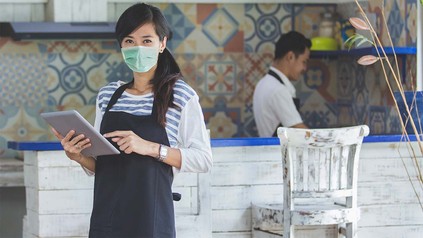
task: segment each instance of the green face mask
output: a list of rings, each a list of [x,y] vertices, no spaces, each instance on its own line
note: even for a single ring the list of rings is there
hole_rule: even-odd
[[[158,59],[158,48],[152,47],[139,46],[135,46],[133,47],[129,47],[121,48],[122,54],[125,62],[128,66],[129,68],[135,72],[146,72],[150,70],[157,63]]]

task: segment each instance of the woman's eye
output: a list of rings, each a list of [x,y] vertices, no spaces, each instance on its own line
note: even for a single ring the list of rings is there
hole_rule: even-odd
[[[133,42],[133,40],[129,39],[127,39],[123,42],[130,44],[134,43]]]
[[[153,42],[152,41],[148,39],[147,39],[143,41],[144,44],[148,44]]]

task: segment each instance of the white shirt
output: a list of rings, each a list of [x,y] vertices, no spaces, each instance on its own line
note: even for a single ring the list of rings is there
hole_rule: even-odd
[[[175,84],[174,89],[174,102],[180,109],[169,108],[166,114],[166,130],[171,148],[179,148],[181,153],[182,161],[180,170],[172,168],[175,175],[179,172],[207,172],[212,166],[212,158],[209,134],[206,129],[205,123],[198,96],[192,88],[182,80],[178,80]],[[138,115],[150,115],[152,111],[152,107],[154,95],[152,93],[144,95],[134,95],[124,92],[113,107],[109,110],[114,111],[124,111],[131,114]],[[119,81],[110,83],[106,86],[101,88],[97,97],[96,110],[96,115],[94,127],[99,131],[104,112],[111,97],[118,87],[126,82]]]
[[[271,137],[280,123],[285,127],[289,127],[303,122],[299,113],[292,99],[296,97],[296,92],[295,88],[287,77],[280,71],[274,67],[270,67],[270,69],[279,75],[284,84],[280,83],[277,79],[272,76],[267,74],[260,80],[256,86],[253,97],[253,112],[258,131],[259,137]]]

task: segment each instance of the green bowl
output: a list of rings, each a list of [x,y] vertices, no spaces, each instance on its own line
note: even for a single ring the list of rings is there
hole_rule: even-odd
[[[337,41],[333,38],[327,37],[313,37],[311,40],[312,43],[311,50],[319,51],[330,50],[338,50],[338,45]]]

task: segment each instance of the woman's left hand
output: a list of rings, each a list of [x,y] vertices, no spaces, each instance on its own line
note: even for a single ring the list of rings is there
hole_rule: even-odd
[[[155,156],[154,151],[157,150],[158,152],[158,144],[151,142],[148,141],[143,139],[137,135],[132,131],[114,131],[103,135],[107,138],[109,138],[119,146],[119,149],[127,154],[129,154],[133,152],[138,154],[145,155]],[[157,147],[157,149],[154,148]]]

